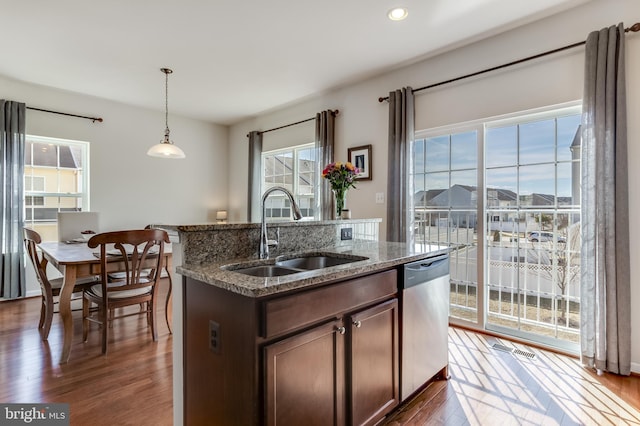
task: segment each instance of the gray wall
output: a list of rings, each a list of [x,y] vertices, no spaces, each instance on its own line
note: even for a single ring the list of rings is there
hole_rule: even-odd
[[[387,163],[387,103],[378,103],[377,98],[404,86],[420,87],[584,40],[589,32],[622,22],[629,26],[640,20],[640,8],[637,0],[595,0],[557,15],[402,68],[388,74],[333,91],[295,105],[265,114],[232,126],[230,130],[230,162],[238,167],[233,170],[234,180],[229,189],[230,216],[235,220],[245,220],[247,180],[238,180],[237,176],[246,176],[247,151],[246,134],[251,130],[264,130],[310,117],[323,109],[340,109],[340,114],[336,120],[336,161],[347,161],[347,148],[368,144],[373,144],[373,180],[358,182],[358,189],[349,191],[348,204],[354,218],[382,217],[380,239],[385,240],[386,217],[385,204],[376,204],[376,193],[384,192],[386,201]],[[416,97],[416,130],[426,129],[579,100],[582,96],[584,55],[581,47],[572,50],[482,76],[419,93]],[[628,132],[630,160],[640,158],[640,121],[631,118],[640,116],[640,54],[640,35],[627,35],[627,77],[629,125]],[[632,313],[632,369],[640,373],[640,309]],[[640,216],[640,196],[634,183],[640,181],[640,168],[631,168],[630,173],[630,213],[632,217]],[[640,249],[640,223],[631,221],[631,257],[636,258]],[[640,305],[640,286],[632,285],[632,305]],[[639,277],[640,267],[637,263],[632,266],[632,277]]]

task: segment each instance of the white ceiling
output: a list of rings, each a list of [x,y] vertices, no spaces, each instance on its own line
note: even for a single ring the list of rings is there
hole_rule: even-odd
[[[227,124],[360,80],[564,10],[590,0],[180,0],[56,0],[0,0],[0,26],[3,32],[1,75],[24,81],[95,96],[142,107],[164,110],[164,75],[159,69],[166,66],[175,72],[169,76],[169,113]],[[391,22],[386,12],[397,4],[409,8],[409,18],[400,22]]]

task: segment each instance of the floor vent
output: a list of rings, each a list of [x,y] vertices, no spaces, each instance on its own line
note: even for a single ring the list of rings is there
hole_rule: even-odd
[[[525,357],[529,359],[535,359],[535,354],[531,352],[525,351],[518,349],[513,348],[503,345],[499,343],[494,343],[491,348],[501,351],[506,352]]]
[[[513,348],[508,347],[504,345],[498,343],[494,343],[492,347],[494,349],[510,353],[513,352]]]
[[[523,356],[530,359],[535,359],[535,354],[530,352],[524,351],[517,349],[512,352],[516,355],[518,355]]]

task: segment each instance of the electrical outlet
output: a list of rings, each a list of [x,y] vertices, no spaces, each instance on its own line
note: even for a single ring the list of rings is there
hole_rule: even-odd
[[[342,228],[341,231],[341,240],[352,240],[353,238],[353,232],[351,227],[347,228]]]
[[[209,348],[212,352],[216,353],[220,353],[221,338],[220,331],[220,325],[216,322],[209,320]]]

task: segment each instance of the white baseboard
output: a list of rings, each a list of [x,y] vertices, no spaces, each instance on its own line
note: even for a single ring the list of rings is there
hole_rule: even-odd
[[[37,290],[27,290],[25,297],[25,298],[36,297],[41,295],[41,291],[39,287]],[[8,299],[0,297],[0,301],[7,301],[12,299]]]
[[[631,362],[631,372],[638,374],[640,374],[640,363]]]
[[[26,293],[26,297],[34,297],[39,296],[42,294],[40,288],[39,288],[35,290],[28,290]]]

